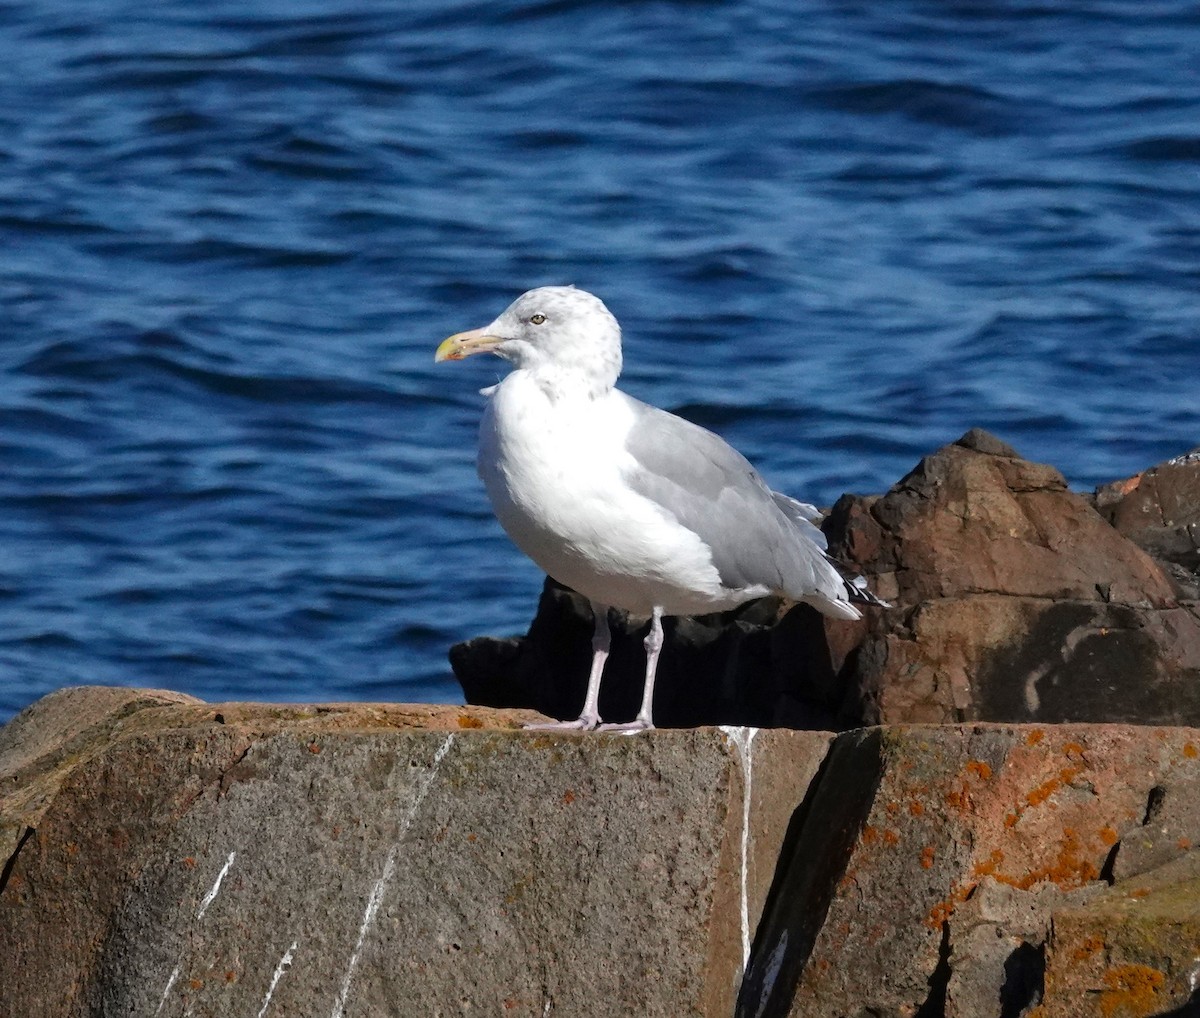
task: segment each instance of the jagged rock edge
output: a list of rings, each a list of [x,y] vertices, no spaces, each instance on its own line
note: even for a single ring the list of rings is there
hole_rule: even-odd
[[[774,877],[763,908],[736,1003],[735,1018],[787,1018],[796,989],[823,925],[840,881],[844,876],[882,777],[883,731],[877,727],[844,732],[834,738],[792,819],[782,845]],[[817,842],[822,851],[805,854],[801,846]],[[826,796],[837,805],[833,808],[823,808]],[[843,824],[831,823],[830,816],[842,816]],[[799,911],[799,922],[788,920]]]

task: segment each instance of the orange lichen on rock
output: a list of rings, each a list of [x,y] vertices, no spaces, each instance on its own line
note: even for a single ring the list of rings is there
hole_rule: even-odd
[[[959,788],[952,788],[945,793],[945,801],[948,806],[957,811],[964,813],[972,813],[974,804],[968,784],[964,782]]]
[[[1071,957],[1074,962],[1082,962],[1105,948],[1105,942],[1102,936],[1092,934],[1086,937],[1072,953]]]
[[[1077,832],[1071,828],[1064,828],[1057,856],[1050,862],[1019,874],[1007,873],[999,870],[1005,856],[999,851],[994,851],[989,858],[976,864],[974,870],[975,876],[990,876],[998,882],[1023,890],[1028,890],[1041,883],[1053,883],[1063,890],[1069,890],[1080,887],[1099,878],[1099,868],[1089,855]]]
[[[992,777],[992,768],[987,762],[972,759],[967,762],[966,769],[971,773],[985,781]]]
[[[1047,780],[1026,794],[1026,801],[1029,806],[1036,806],[1040,805],[1050,798],[1053,794],[1063,787],[1070,784],[1078,777],[1081,769],[1076,767],[1069,767],[1061,770],[1058,775]]]
[[[1165,981],[1165,976],[1161,971],[1144,965],[1128,964],[1111,968],[1103,974],[1104,989],[1099,995],[1099,1009],[1106,1018],[1142,1018],[1159,1011],[1160,993]]]
[[[947,922],[958,906],[969,898],[978,884],[973,881],[967,884],[955,887],[949,896],[935,904],[930,910],[925,921],[925,925],[933,929],[940,929],[945,922]]]
[[[1040,785],[1030,791],[1026,796],[1026,802],[1031,806],[1037,806],[1049,799],[1051,795],[1061,787],[1061,781],[1056,777],[1047,780]]]
[[[910,802],[908,807],[909,813],[913,816],[922,816],[924,813],[924,805],[918,800],[915,799]]]
[[[1110,826],[1105,826],[1100,829],[1099,834],[1100,841],[1106,846],[1110,847],[1118,842],[1119,836],[1116,830]]]
[[[1029,746],[1035,746],[1043,740],[1044,736],[1044,732],[1040,729],[1034,729],[1026,736],[1026,744]]]
[[[1188,742],[1183,745],[1182,751],[1184,756],[1189,759],[1195,759],[1200,753],[1192,742]]]
[[[943,923],[947,922],[957,906],[957,902],[951,897],[935,904],[930,911],[925,924],[934,929],[940,929]]]
[[[973,868],[973,872],[975,876],[995,876],[1000,865],[1004,859],[1004,855],[1001,850],[997,849],[992,851],[988,859],[976,863]]]
[[[923,869],[929,869],[933,867],[936,853],[934,846],[925,846],[921,853],[920,864]]]
[[[457,719],[458,726],[462,729],[478,729],[484,727],[484,723],[481,719],[464,714],[460,714]]]
[[[1084,754],[1084,747],[1079,743],[1071,741],[1064,744],[1061,751],[1068,757],[1077,757],[1082,758]]]

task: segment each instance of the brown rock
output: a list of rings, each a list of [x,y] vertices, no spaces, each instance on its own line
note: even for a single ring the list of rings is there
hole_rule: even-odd
[[[1095,495],[1096,508],[1115,528],[1162,562],[1167,563],[1184,596],[1194,599],[1200,598],[1200,447],[1132,477],[1097,488]]]
[[[54,793],[33,812],[22,796],[5,795],[0,814],[29,832],[6,862],[0,888],[0,976],[5,1014],[42,1018],[108,1014],[229,1016],[411,1014],[728,1015],[732,1009],[747,941],[765,901],[788,824],[830,742],[826,734],[704,730],[651,733],[648,737],[525,733],[513,727],[530,713],[445,706],[210,704],[155,702],[110,728],[92,727],[93,740],[72,720],[71,700],[92,707],[109,693],[69,691],[32,706],[0,743],[22,774],[70,743],[77,763],[63,758]]]
[[[1195,604],[1177,602],[1172,582],[1153,559],[1110,525],[1050,467],[1026,462],[989,435],[976,431],[929,457],[881,499],[842,498],[829,522],[835,553],[852,562],[894,599],[894,610],[870,613],[870,630],[854,661],[857,692],[843,707],[845,719],[869,722],[1076,721],[1200,722],[1200,612]]]

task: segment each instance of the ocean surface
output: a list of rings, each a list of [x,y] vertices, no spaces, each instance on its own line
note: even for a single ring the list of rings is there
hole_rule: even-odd
[[[0,2],[0,721],[54,687],[85,682],[165,686],[207,698],[458,700],[445,653],[456,640],[525,630],[542,581],[494,523],[473,468],[479,392],[504,370],[494,358],[434,366],[431,353],[445,334],[486,323],[527,287],[570,281],[600,294],[625,326],[627,390],[717,430],[747,454],[777,488],[815,502],[886,490],[923,455],[977,425],[1060,470],[1082,491],[1200,444],[1200,12],[1192,2],[582,2],[118,2]]]

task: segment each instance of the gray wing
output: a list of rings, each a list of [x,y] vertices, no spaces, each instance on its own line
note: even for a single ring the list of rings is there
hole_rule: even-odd
[[[819,525],[825,517],[818,508],[810,504],[801,502],[781,493],[772,491],[771,495],[775,503],[801,532],[826,552],[829,543]]]
[[[695,424],[624,395],[634,413],[634,424],[625,444],[636,465],[625,478],[633,490],[657,504],[708,544],[723,584],[734,589],[762,585],[795,597],[818,592],[837,599],[845,598],[843,582],[824,556],[825,540],[813,521],[821,517],[813,507],[772,492],[749,462],[717,435]]]

